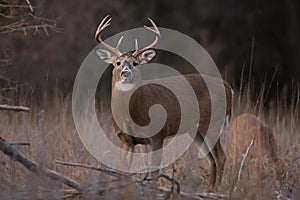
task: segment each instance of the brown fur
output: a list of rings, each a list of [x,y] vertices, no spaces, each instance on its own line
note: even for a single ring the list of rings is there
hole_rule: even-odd
[[[180,105],[175,95],[168,89],[161,85],[151,83],[138,88],[132,95],[129,103],[129,109],[131,116],[135,123],[141,126],[146,126],[150,121],[148,113],[150,107],[155,104],[159,104],[163,106],[167,113],[167,119],[165,125],[161,131],[154,136],[149,138],[138,138],[131,136],[126,133],[122,132],[115,122],[114,125],[116,133],[122,142],[126,145],[128,150],[133,150],[135,145],[140,144],[150,144],[153,151],[161,149],[165,138],[177,134],[181,118]],[[211,118],[211,97],[206,86],[206,84],[200,74],[190,74],[185,76],[185,77],[192,87],[197,97],[199,105],[200,117],[198,132],[195,140],[197,145],[201,145],[206,134]],[[219,175],[219,181],[221,181],[224,166],[226,159],[226,157],[220,144],[219,139],[213,149],[213,153],[208,153],[208,158],[211,164],[209,184],[209,188],[212,189],[215,185],[217,174]],[[221,87],[221,84],[224,84],[227,100],[226,111],[226,115],[230,114],[231,110],[232,94],[231,88],[227,82],[211,77],[205,76],[208,81],[208,84],[214,84],[214,87]],[[127,93],[122,91],[117,92],[114,89],[113,94],[112,101],[120,101],[118,102],[111,102],[122,105],[122,98]],[[177,84],[180,88],[180,82],[178,77],[163,78],[159,81]],[[118,77],[118,73],[115,73],[115,77],[113,77],[113,85]],[[219,94],[210,94],[215,97]],[[190,124],[191,127],[196,124]]]
[[[251,114],[242,114],[233,119],[230,125],[230,139],[231,143],[229,152],[231,157],[234,157],[242,154],[246,152],[246,150],[250,143],[253,138],[254,142],[250,152],[250,157],[254,157],[261,160],[265,158],[273,161],[277,161],[276,150],[276,146],[274,138],[272,129],[266,125],[260,120],[255,116]]]

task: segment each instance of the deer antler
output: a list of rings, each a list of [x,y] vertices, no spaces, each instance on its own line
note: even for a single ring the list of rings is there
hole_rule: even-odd
[[[149,18],[148,19],[151,23],[153,27],[154,28],[147,27],[149,26],[144,25],[144,28],[154,33],[155,33],[156,37],[152,44],[149,45],[143,48],[139,49],[138,46],[138,42],[136,38],[135,40],[135,47],[136,49],[134,53],[132,54],[135,56],[144,51],[148,49],[153,48],[157,43],[158,45],[158,43],[160,39],[160,33],[155,23]]]
[[[109,18],[108,20],[109,15],[107,15],[101,22],[99,25],[95,35],[95,39],[101,44],[108,50],[114,53],[118,56],[122,55],[122,54],[119,49],[119,47],[123,38],[123,36],[120,38],[115,48],[107,44],[101,39],[101,35],[104,29],[105,29],[109,26],[112,19],[113,18]]]

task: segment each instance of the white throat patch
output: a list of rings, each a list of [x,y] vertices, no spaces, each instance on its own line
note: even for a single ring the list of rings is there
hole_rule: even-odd
[[[115,86],[116,88],[117,89],[121,91],[129,91],[135,88],[136,86],[136,84],[134,83],[128,83],[124,82],[121,80],[122,81],[118,81]]]

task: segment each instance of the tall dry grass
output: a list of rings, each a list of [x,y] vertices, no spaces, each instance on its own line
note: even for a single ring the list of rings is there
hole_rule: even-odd
[[[97,198],[96,190],[97,186],[105,187],[110,185],[110,177],[95,171],[79,168],[62,166],[55,164],[54,160],[58,160],[83,163],[98,166],[102,165],[89,154],[82,144],[77,134],[72,117],[71,104],[71,96],[63,96],[58,89],[51,97],[45,89],[42,100],[38,101],[29,95],[24,95],[13,103],[21,105],[28,105],[31,109],[30,113],[17,113],[5,111],[0,111],[0,136],[10,142],[29,142],[31,146],[15,146],[19,151],[33,160],[45,167],[56,170],[84,184],[86,189],[83,197],[90,199]],[[249,167],[250,160],[246,160],[245,166],[241,172],[241,178],[238,183],[232,183],[231,179],[238,171],[232,171],[232,166],[229,158],[226,166],[222,183],[216,188],[216,192],[228,194],[233,184],[237,184],[237,190],[232,192],[232,199],[267,199],[274,198],[276,191],[285,196],[294,199],[300,196],[300,171],[300,150],[299,141],[300,137],[299,108],[299,90],[290,95],[294,100],[294,104],[289,104],[278,95],[278,99],[273,102],[266,112],[265,108],[265,91],[261,91],[254,102],[252,94],[246,87],[235,94],[233,117],[244,112],[255,114],[273,129],[276,142],[280,166],[269,165],[256,171],[256,169]],[[27,171],[23,166],[0,153],[0,199],[58,199],[62,197],[61,191],[68,188],[62,184],[58,184],[47,178],[39,178]],[[208,176],[208,163],[204,160],[199,160],[197,147],[193,144],[186,154],[176,162],[176,179],[180,182],[183,191],[190,192],[206,191]],[[122,187],[117,191],[107,192],[102,198],[112,199],[125,198],[138,198],[140,194],[136,194],[136,186],[128,183],[128,187]],[[113,134],[110,124],[104,122],[110,122],[108,113],[100,113],[99,118],[106,126],[107,134]],[[222,135],[222,146],[227,150],[229,149],[226,130]],[[165,186],[170,185],[168,181],[161,180],[159,184]],[[171,174],[172,168],[165,168],[163,172]],[[156,193],[152,189],[147,195]],[[251,179],[256,175],[260,178]],[[130,190],[131,196],[127,196]],[[153,199],[158,198],[154,194]]]
[[[275,152],[278,159],[277,163],[269,162],[265,162],[268,158],[264,160],[258,158],[264,153],[260,151],[258,157],[246,157],[245,161],[245,165],[242,169],[241,174],[241,178],[237,184],[235,179],[240,169],[233,167],[234,163],[240,164],[245,152],[235,152],[235,157],[228,156],[227,169],[231,168],[231,172],[227,170],[230,191],[234,185],[236,189],[232,194],[232,198],[255,199],[270,199],[274,198],[280,194],[292,199],[296,199],[299,195],[300,183],[300,144],[299,146],[300,132],[299,116],[300,108],[300,90],[299,85],[292,89],[290,94],[284,91],[280,95],[277,89],[277,98],[272,100],[267,105],[267,99],[270,92],[271,85],[262,84],[260,91],[252,92],[251,88],[250,79],[248,84],[242,85],[236,93],[233,111],[233,118],[243,113],[250,113],[256,116],[261,122],[267,126],[272,128],[276,146]],[[226,133],[224,139],[224,145],[227,153],[231,147],[233,138],[230,138],[230,133]],[[240,141],[248,144],[242,144],[239,146],[248,146],[249,142],[245,136],[245,141]],[[254,152],[258,149],[251,150]],[[233,144],[238,146],[240,144]]]

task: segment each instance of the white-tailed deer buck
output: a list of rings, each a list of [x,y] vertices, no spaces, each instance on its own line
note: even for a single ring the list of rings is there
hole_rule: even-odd
[[[241,114],[232,120],[229,127],[230,135],[229,134],[230,145],[229,152],[231,157],[233,158],[246,152],[247,148],[253,139],[253,146],[250,150],[249,157],[260,160],[265,159],[273,161],[277,161],[276,150],[276,146],[273,134],[273,130],[265,124],[255,116],[251,114]]]
[[[161,149],[165,138],[176,135],[180,124],[181,111],[179,103],[175,95],[163,86],[154,83],[144,84],[139,66],[150,62],[157,53],[153,48],[160,41],[160,33],[154,22],[150,18],[149,20],[154,28],[144,27],[155,34],[155,41],[144,48],[138,48],[137,40],[135,40],[135,52],[120,53],[119,47],[121,43],[122,36],[115,47],[106,44],[101,38],[102,31],[109,26],[111,19],[106,16],[100,24],[95,35],[96,40],[106,49],[96,49],[96,53],[104,62],[112,64],[114,67],[112,74],[112,93],[111,104],[113,112],[113,121],[116,134],[122,143],[126,145],[128,150],[133,151],[136,144],[150,145],[153,151]],[[206,84],[203,78],[205,76],[208,83],[220,88],[225,88],[226,98],[226,103],[223,105],[226,110],[226,116],[231,113],[232,90],[228,83],[222,80],[198,74],[183,75],[193,89],[193,95],[197,97],[201,119],[191,126],[199,126],[194,141],[200,147],[203,142],[211,120],[211,97]],[[163,106],[167,114],[167,119],[162,129],[156,134],[147,138],[133,136],[123,131],[124,129],[119,127],[116,121],[119,120],[122,125],[130,123],[124,113],[124,107],[128,105],[123,101],[130,96],[129,107],[131,118],[138,126],[145,126],[149,124],[150,120],[148,113],[150,107],[155,104],[159,104]],[[209,183],[209,189],[213,188],[215,184],[217,175],[219,175],[219,180],[221,180],[223,169],[226,159],[225,155],[218,139],[215,145],[210,152],[206,152],[208,160],[211,165]],[[187,100],[191,94],[187,94],[181,80],[178,75],[177,76],[160,79],[160,81],[174,85],[181,91]],[[153,166],[160,166],[161,158],[151,160],[156,164]],[[196,110],[190,109],[189,112],[192,113]],[[188,128],[182,132],[187,132]],[[219,94],[212,94],[216,96]]]

